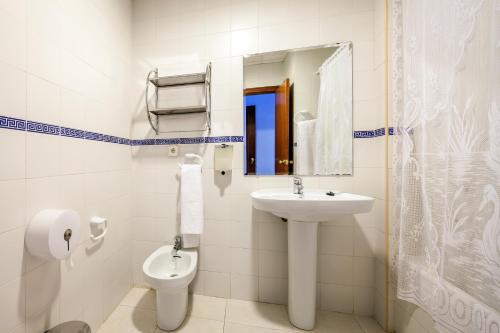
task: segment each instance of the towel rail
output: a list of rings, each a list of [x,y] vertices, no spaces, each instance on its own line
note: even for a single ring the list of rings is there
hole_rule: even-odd
[[[184,163],[185,163],[187,159],[196,160],[197,163],[195,164],[199,164],[201,167],[203,164],[203,159],[200,155],[192,153],[186,153],[184,156]],[[179,163],[178,165],[181,169],[183,164]]]
[[[192,153],[189,153],[185,154],[185,159],[190,159],[197,160],[198,162],[198,164],[202,165],[203,163],[203,159],[200,155]]]
[[[310,120],[314,119],[314,118],[310,112],[306,110],[301,111],[297,112],[296,112],[293,117],[293,120],[295,124],[296,124],[301,121]]]

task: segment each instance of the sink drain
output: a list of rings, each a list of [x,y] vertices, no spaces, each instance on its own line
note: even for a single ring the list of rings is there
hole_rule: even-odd
[[[170,277],[175,277],[179,275],[177,274],[173,273],[175,274],[170,274]]]

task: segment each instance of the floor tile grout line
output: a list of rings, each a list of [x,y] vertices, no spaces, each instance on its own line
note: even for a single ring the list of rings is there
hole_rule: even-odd
[[[354,320],[361,332],[362,331],[363,333],[367,333],[363,327],[359,322],[356,316],[354,316]]]
[[[225,304],[224,315],[223,332],[224,333],[225,333],[226,329],[226,322],[227,314],[229,306],[229,299],[226,299]]]

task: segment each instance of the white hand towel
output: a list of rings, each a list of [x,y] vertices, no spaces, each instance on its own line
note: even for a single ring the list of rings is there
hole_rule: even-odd
[[[202,182],[201,165],[195,164],[183,164],[181,167],[181,234],[201,234],[203,230],[204,215],[203,208],[203,199]]]
[[[315,140],[315,136],[316,118],[311,120],[306,120],[297,122],[297,140],[296,163],[296,168],[295,172],[299,175],[312,175],[314,168],[314,153],[315,149],[314,144]]]

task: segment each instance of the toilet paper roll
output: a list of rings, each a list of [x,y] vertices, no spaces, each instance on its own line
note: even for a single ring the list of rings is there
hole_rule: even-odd
[[[69,256],[74,249],[78,246],[80,239],[80,217],[78,213],[72,210],[52,209],[49,209],[38,212],[32,220],[27,229],[25,239],[26,246],[28,250],[32,255],[48,260],[59,260],[64,259]]]

